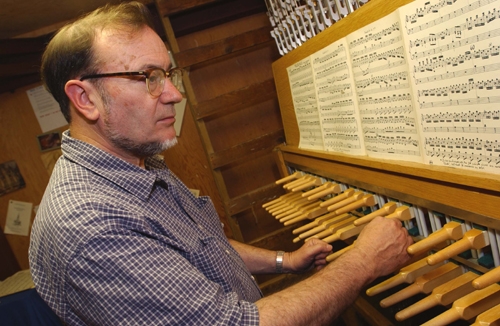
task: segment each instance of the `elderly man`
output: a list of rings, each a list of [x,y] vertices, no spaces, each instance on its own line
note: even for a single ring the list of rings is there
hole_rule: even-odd
[[[353,249],[327,266],[324,259],[332,247],[319,240],[308,241],[299,250],[281,255],[273,251],[252,247],[226,238],[211,201],[207,197],[195,198],[166,166],[157,154],[176,144],[174,104],[182,99],[177,88],[181,71],[172,67],[166,47],[151,27],[147,9],[139,3],[132,2],[102,8],[61,29],[48,45],[42,61],[42,79],[59,104],[70,126],[61,139],[63,155],[57,163],[34,222],[30,250],[30,264],[37,291],[65,323],[73,325],[118,325],[122,324],[171,325],[309,325],[332,322],[354,300],[364,286],[379,276],[389,274],[409,259],[405,249],[412,241],[399,222],[379,217],[365,227]],[[281,292],[264,298],[251,274],[282,272],[303,272],[314,267],[321,270],[311,277]]]

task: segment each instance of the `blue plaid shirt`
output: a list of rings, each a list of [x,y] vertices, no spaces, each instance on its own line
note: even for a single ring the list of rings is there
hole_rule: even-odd
[[[254,302],[263,296],[239,255],[228,242],[212,203],[208,197],[195,198],[182,182],[174,176],[159,157],[148,158],[145,170],[130,164],[84,142],[71,138],[68,131],[63,134],[62,147],[63,155],[57,163],[39,208],[32,230],[29,256],[33,280],[40,295],[66,324],[75,325],[258,325],[258,311]]]

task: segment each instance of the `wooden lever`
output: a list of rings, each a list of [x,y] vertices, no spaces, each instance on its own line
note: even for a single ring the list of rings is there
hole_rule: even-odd
[[[438,305],[447,306],[456,300],[474,291],[472,284],[472,282],[478,275],[472,272],[467,272],[454,279],[436,287],[430,295],[410,306],[398,312],[395,316],[396,320],[403,321],[422,312]]]
[[[293,216],[293,218],[289,219],[286,220],[284,224],[285,226],[293,224],[303,220],[309,219],[313,219],[318,216],[320,216],[326,213],[328,213],[328,211],[324,208],[319,207],[319,205],[315,205],[314,207],[310,209],[304,210],[301,214]]]
[[[303,206],[312,203],[306,199],[307,198],[297,197],[297,199],[290,201],[278,209],[271,211],[270,213],[278,219],[282,217],[283,216],[279,217],[277,216],[285,214],[284,216],[286,216],[287,215],[289,211],[293,211],[294,208]]]
[[[263,204],[262,207],[268,210],[273,207],[276,206],[283,204],[289,197],[297,196],[300,194],[292,193],[287,193],[273,200]]]
[[[285,226],[290,225],[309,218],[311,219],[316,216],[324,214],[328,212],[331,206],[327,208],[321,204],[313,210],[307,210],[303,211],[299,214],[294,214],[280,220],[280,222],[285,222],[284,224]],[[364,196],[363,192],[357,192],[343,200],[339,201],[336,205],[332,205],[340,208],[346,205],[350,204]]]
[[[353,216],[349,216],[349,217],[337,223],[331,225],[326,228],[325,230],[318,233],[310,237],[311,238],[317,238],[322,239],[326,237],[336,233],[339,230],[349,225],[351,225],[356,218]],[[306,238],[306,240],[308,239],[310,238]]]
[[[373,195],[363,195],[360,199],[356,200],[355,199],[357,196],[355,193],[354,195],[342,201],[327,208],[321,207],[317,208],[284,223],[285,226],[293,224],[306,219],[313,219],[330,211],[330,207],[337,206],[340,207],[332,212],[335,215],[341,215],[364,206],[371,206],[375,205],[375,200]],[[353,198],[355,200],[356,201],[352,202]],[[309,200],[312,197],[308,197]]]
[[[394,287],[403,283],[410,283],[414,282],[416,278],[420,276],[433,270],[440,266],[431,266],[427,264],[426,258],[425,258],[402,268],[399,273],[392,277],[368,289],[365,293],[369,296],[373,296]]]
[[[345,240],[349,238],[353,237],[359,234],[365,226],[366,224],[359,226],[355,226],[354,224],[350,224],[338,230],[333,234],[324,238],[322,238],[322,241],[329,243],[331,243],[340,240]]]
[[[384,204],[381,208],[369,214],[359,218],[353,223],[357,226],[368,223],[369,222],[378,216],[386,216],[392,213],[396,210],[397,206],[395,202],[391,202]]]
[[[488,245],[489,245],[489,238],[486,232],[476,229],[471,229],[464,234],[463,238],[448,246],[434,254],[428,257],[427,262],[429,265],[433,265],[443,261],[463,252],[470,249],[480,249]]]
[[[471,326],[490,326],[499,325],[500,323],[500,305],[498,305],[478,315],[475,321]]]
[[[284,207],[290,203],[300,198],[301,197],[299,193],[289,193],[285,195],[284,195],[278,199],[278,201],[266,207],[266,210],[270,213]]]
[[[354,243],[353,244],[346,247],[327,256],[326,259],[327,262],[330,262],[336,259],[342,255],[353,247]]]
[[[334,212],[329,213],[321,216],[317,218],[313,221],[312,222],[293,230],[292,233],[295,234],[300,234],[306,231],[319,226],[324,222],[333,218],[337,216]]]
[[[340,185],[328,182],[324,184],[323,185],[323,186],[318,187],[302,194],[302,196],[308,198],[309,200],[318,199],[330,194],[337,194],[341,192],[341,188]]]
[[[386,218],[393,219],[397,219],[401,221],[407,221],[411,219],[412,219],[411,213],[409,207],[405,206],[399,206],[401,207],[397,207],[394,212],[385,216]]]
[[[278,185],[289,182],[298,178],[302,176],[302,173],[297,171],[290,175],[286,177],[280,179],[276,181],[275,182],[276,185]]]
[[[448,325],[451,323],[460,319],[465,320],[471,319],[491,308],[499,304],[500,304],[500,285],[496,284],[492,284],[484,289],[474,291],[455,301],[450,309],[421,325],[424,326],[430,326],[434,325],[437,326]]]
[[[345,206],[353,203],[361,199],[362,199],[365,194],[362,192],[355,192],[355,193],[345,199],[338,202],[327,207],[328,212],[332,212]]]
[[[294,207],[287,211],[283,213],[276,216],[276,218],[280,220],[281,223],[285,222],[299,216],[306,214],[311,211],[319,207],[318,201],[306,201],[308,202],[304,205],[300,205],[296,207]]]
[[[335,216],[327,220],[322,221],[319,226],[317,226],[303,233],[299,234],[299,236],[293,239],[293,242],[296,243],[304,239],[314,236],[314,235],[323,231],[329,227],[346,219],[352,216],[348,214],[343,214],[339,216]]]
[[[500,266],[497,267],[480,276],[474,280],[472,284],[473,284],[474,288],[478,289],[482,289],[494,283],[500,282]]]
[[[305,175],[289,183],[284,184],[283,187],[284,189],[289,190],[293,189],[293,188],[297,187],[302,184],[309,182],[314,179],[314,177],[309,175]]]
[[[374,206],[376,203],[375,199],[373,195],[364,195],[362,198],[352,203],[339,208],[334,211],[335,213],[340,214],[346,213],[357,209],[362,207],[369,206]],[[330,212],[330,207],[333,207],[331,206],[327,208]]]
[[[463,237],[465,230],[465,225],[454,221],[453,221],[446,224],[439,230],[433,233],[427,237],[411,245],[407,248],[407,252],[412,255],[420,253],[426,251],[443,242],[447,240],[457,240]]]
[[[314,177],[308,181],[297,186],[292,188],[291,190],[292,192],[296,192],[309,188],[313,186],[317,186],[321,185],[322,182],[320,178]]]
[[[343,200],[351,196],[355,193],[355,190],[353,189],[348,189],[346,190],[340,194],[321,203],[320,206],[323,207],[327,207]]]
[[[419,293],[429,294],[434,288],[451,280],[457,277],[463,273],[462,267],[450,262],[417,278],[414,283],[384,299],[380,303],[381,307],[386,308],[413,296]]]

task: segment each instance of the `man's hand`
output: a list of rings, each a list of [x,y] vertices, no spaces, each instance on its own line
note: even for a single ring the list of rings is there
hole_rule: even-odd
[[[285,253],[284,262],[284,271],[291,273],[299,273],[308,271],[315,267],[318,270],[322,269],[326,264],[326,256],[331,253],[332,249],[331,245],[316,238],[312,238],[306,241],[302,247],[295,251]]]
[[[386,275],[392,272],[400,267],[411,258],[407,252],[407,247],[414,242],[400,221],[396,219],[389,219],[382,217],[378,217],[373,220],[363,229],[354,245],[354,249],[362,256],[363,263],[367,271],[371,271],[374,277]]]

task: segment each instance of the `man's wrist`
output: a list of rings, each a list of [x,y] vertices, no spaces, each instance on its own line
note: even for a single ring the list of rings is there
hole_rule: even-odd
[[[276,273],[283,273],[283,266],[284,256],[285,252],[283,251],[277,251],[276,254],[276,267],[275,269]]]

